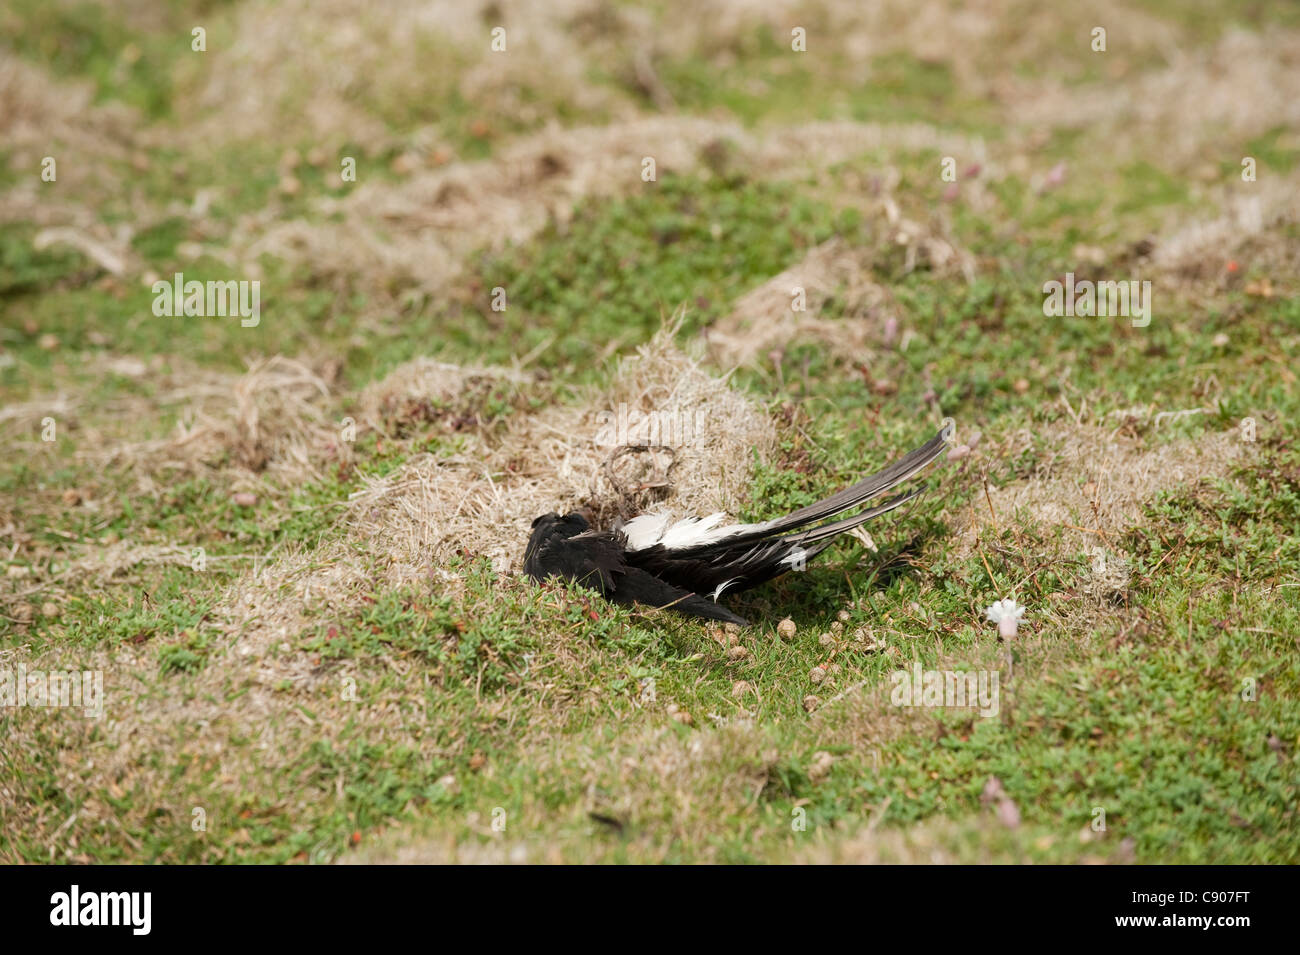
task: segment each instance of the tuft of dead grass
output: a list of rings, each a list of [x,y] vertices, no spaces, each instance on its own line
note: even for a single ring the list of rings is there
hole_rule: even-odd
[[[98,466],[134,474],[143,493],[158,493],[161,484],[187,475],[224,473],[237,489],[258,490],[295,486],[320,477],[322,464],[328,453],[345,453],[346,447],[340,438],[340,423],[330,417],[333,396],[329,380],[334,370],[313,368],[305,362],[280,356],[255,360],[243,375],[206,371],[176,377],[170,388],[148,399],[150,409],[176,406],[178,419],[173,435],[136,442],[80,441],[78,457]],[[122,403],[127,406],[145,401],[127,398]]]
[[[1211,217],[1199,216],[1179,222],[1156,241],[1151,252],[1151,262],[1173,281],[1183,285],[1200,280],[1219,284],[1235,277],[1226,270],[1227,262],[1235,257],[1245,260],[1251,267],[1272,275],[1281,286],[1291,284],[1300,258],[1291,232],[1300,221],[1300,176],[1280,177],[1270,169],[1259,182],[1249,183],[1240,182],[1224,189],[1219,197],[1219,214]]]
[[[731,313],[712,325],[706,332],[711,352],[722,366],[755,364],[795,339],[812,339],[861,361],[870,341],[879,338],[889,317],[897,315],[888,290],[870,279],[870,250],[851,249],[842,239],[832,239],[811,250],[802,261],[778,274],[738,299]],[[849,314],[845,319],[831,320],[820,317],[821,306],[841,289]],[[801,310],[795,311],[796,296],[802,296]]]
[[[1273,28],[1266,32],[1228,31],[1213,46],[1190,53],[1170,44],[1164,66],[1115,83],[1080,88],[1049,84],[1025,90],[1018,117],[1029,126],[1065,126],[1089,130],[1094,135],[1104,128],[1117,132],[1106,139],[1122,151],[1140,150],[1158,134],[1165,164],[1206,156],[1207,137],[1240,143],[1282,125],[1294,128],[1300,119],[1300,32]],[[1118,134],[1130,125],[1144,128],[1144,137],[1129,137]]]
[[[887,195],[869,209],[879,220],[878,238],[871,246],[853,247],[838,237],[813,248],[804,259],[737,299],[733,311],[707,329],[710,354],[723,366],[756,364],[794,340],[820,342],[833,353],[858,362],[870,361],[874,345],[890,345],[899,334],[903,318],[888,288],[873,279],[872,266],[885,246],[902,246],[906,251],[905,270],[922,264],[944,273],[974,278],[974,258],[948,238],[901,215],[897,202]],[[842,316],[832,320],[821,315],[821,308],[833,297]]]
[[[540,113],[526,92],[539,90],[565,102],[577,112],[591,114],[618,108],[623,98],[587,81],[588,58],[583,47],[564,25],[586,5],[568,0],[539,4],[501,0],[489,5],[395,0],[379,8],[358,0],[328,0],[324,2],[249,0],[234,10],[227,37],[210,47],[207,64],[182,78],[179,110],[203,118],[192,126],[192,134],[219,141],[262,139],[292,144],[308,139],[331,151],[349,141],[376,152],[403,142],[376,112],[384,104],[441,101],[456,93],[481,114],[527,118]],[[506,28],[506,51],[493,52],[491,29]]]
[[[138,155],[142,121],[137,112],[117,102],[94,106],[92,84],[56,80],[44,70],[0,49],[0,137],[15,184],[0,193],[0,224],[17,223],[37,226],[36,248],[68,245],[111,274],[122,275],[137,264],[129,243],[135,229],[129,224],[103,222],[96,206],[102,196],[121,192],[121,170],[125,162]],[[49,183],[41,180],[45,158],[53,158],[57,179]]]
[[[58,200],[62,191],[83,187],[109,190],[117,185],[110,161],[130,158],[142,123],[137,112],[119,103],[93,105],[94,91],[91,83],[56,80],[47,71],[0,49],[0,141],[4,141],[11,168],[26,173],[15,188],[8,191],[0,205],[0,221],[36,222],[40,224],[66,224],[66,218],[54,218],[49,209],[52,200]],[[58,164],[57,188],[40,181],[41,159],[54,154]]]
[[[1236,431],[1213,433],[1151,446],[1139,439],[1095,424],[1055,428],[1046,435],[1051,454],[1028,479],[1000,487],[988,486],[988,501],[981,495],[970,503],[958,536],[967,554],[974,551],[976,542],[983,534],[1015,523],[1060,541],[1061,547],[1081,552],[1106,543],[1112,546],[1124,532],[1141,520],[1143,506],[1162,491],[1206,479],[1226,477],[1234,465],[1252,451]],[[1027,433],[1011,436],[1003,450],[1013,452],[1031,439]]]
[[[1097,610],[1127,606],[1132,580],[1131,559],[1124,546],[1125,533],[1142,522],[1143,508],[1161,492],[1207,479],[1227,478],[1235,466],[1254,452],[1236,431],[1213,433],[1152,445],[1133,434],[1125,434],[1123,422],[1117,429],[1094,423],[1054,427],[1046,436],[1049,453],[1029,477],[998,487],[986,483],[986,493],[978,493],[955,520],[954,544],[961,555],[995,552],[1017,569],[1070,565],[1075,583],[1075,596],[1056,607],[1031,608],[1037,618],[1057,627],[1084,631],[1097,624]],[[1027,446],[1032,437],[1025,432],[1009,436],[990,454],[1008,458]],[[1004,529],[1015,528],[1017,544],[997,543]]]
[[[535,414],[512,415],[501,438],[449,458],[419,457],[383,479],[372,481],[353,498],[349,521],[354,533],[371,540],[403,569],[397,575],[405,578],[461,549],[488,556],[499,570],[519,567],[529,524],[540,514],[588,505],[604,517],[632,511],[660,501],[687,512],[735,511],[744,501],[753,454],[766,455],[775,443],[774,427],[764,412],[674,346],[669,327],[619,365],[604,393],[588,394],[581,404],[548,406]],[[651,463],[659,480],[635,482],[611,467],[618,446],[601,443],[616,426],[620,406],[635,412],[668,414],[690,423],[687,441],[670,452],[671,468]]]

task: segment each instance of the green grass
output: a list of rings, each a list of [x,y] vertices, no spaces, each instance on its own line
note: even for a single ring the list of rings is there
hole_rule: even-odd
[[[12,800],[0,802],[0,860],[34,862],[331,862],[351,855],[582,862],[776,862],[856,856],[858,839],[901,861],[1264,863],[1300,863],[1297,806],[1300,459],[1287,425],[1299,415],[1300,306],[1287,266],[1295,224],[1270,225],[1229,269],[1227,251],[1208,250],[1197,274],[1162,273],[1136,250],[1176,222],[1216,216],[1219,185],[1241,191],[1239,156],[1256,156],[1262,179],[1291,177],[1300,154],[1288,129],[1198,131],[1202,148],[1190,159],[1134,127],[1138,149],[1117,162],[1095,131],[1064,115],[1046,129],[1024,129],[1014,107],[963,82],[962,57],[920,56],[881,41],[866,60],[843,49],[826,12],[809,19],[809,53],[792,53],[786,23],[747,21],[730,36],[703,29],[692,47],[655,49],[650,85],[632,60],[640,39],[589,12],[567,24],[594,51],[585,68],[598,108],[584,112],[551,82],[461,83],[482,57],[431,32],[417,42],[426,63],[399,90],[363,76],[348,95],[392,135],[372,144],[341,128],[322,146],[295,124],[317,91],[302,87],[271,107],[296,119],[265,141],[191,139],[187,104],[206,64],[189,51],[189,29],[203,22],[217,50],[239,30],[239,3],[168,3],[144,24],[97,3],[17,1],[0,14],[6,47],[56,80],[90,83],[96,104],[126,104],[139,137],[98,168],[118,189],[58,182],[48,221],[76,207],[109,233],[124,227],[143,271],[202,280],[248,278],[233,246],[252,222],[321,224],[353,187],[338,180],[338,158],[355,155],[365,183],[398,184],[392,160],[410,150],[486,162],[534,131],[666,112],[736,121],[761,137],[821,119],[924,124],[989,142],[990,163],[949,190],[936,152],[889,144],[831,167],[772,172],[731,141],[705,147],[698,169],[576,200],[529,240],[474,251],[456,277],[432,292],[262,256],[262,320],[157,318],[141,274],[114,278],[69,246],[35,247],[42,222],[8,221],[0,238],[0,392],[6,453],[0,463],[0,649],[8,658],[103,669],[114,727],[60,711],[0,711],[0,767]],[[730,378],[779,424],[775,454],[755,460],[741,519],[761,520],[819,499],[927,438],[941,413],[987,435],[981,454],[940,472],[930,493],[872,528],[876,549],[844,539],[809,569],[728,601],[756,625],[732,653],[727,635],[671,615],[620,608],[568,584],[532,585],[467,546],[446,565],[403,569],[355,528],[357,495],[418,459],[465,468],[552,404],[587,399],[680,308],[684,346],[731,313],[743,296],[831,238],[874,253],[856,277],[885,287],[907,348],[870,333],[860,356],[799,338]],[[277,353],[340,368],[328,395],[311,399],[326,421],[362,413],[361,390],[412,357],[505,366],[532,352],[529,383],[477,384],[457,398],[384,409],[346,453],[310,445],[304,470],[248,467],[235,446],[193,459],[178,447],[148,457],[129,450],[194,423],[175,393],[189,373],[228,372],[230,396],[249,362]],[[1058,452],[1077,415],[1148,451],[1211,442],[1255,417],[1259,441],[1232,466],[1150,495],[1136,523],[1101,532],[1132,578],[1111,600],[1090,592],[1090,557],[1055,525],[1005,513],[970,546],[964,522],[996,490],[1038,480],[1082,481]],[[1137,82],[1167,65],[1112,25],[1107,59],[1091,55],[1077,30],[1015,46],[1008,32],[972,39],[971,61],[1000,82],[1079,91]],[[1156,280],[1152,322],[1044,316],[1042,286],[1071,270],[1080,278]],[[927,669],[999,672],[998,714],[891,706],[891,675],[915,662]],[[1191,56],[1228,29],[1295,26],[1283,5],[1143,2]],[[886,183],[902,217],[970,254],[973,275],[914,263],[881,212]],[[999,641],[983,610],[1009,594],[1030,609],[1014,644]],[[542,457],[519,451],[520,473],[482,475],[496,490],[545,474],[565,435]],[[832,290],[820,317],[848,325],[864,318],[847,282]],[[998,823],[983,793],[994,776],[1018,809],[1018,829]],[[0,190],[31,186],[10,161],[32,145],[0,148]],[[80,565],[123,546],[157,553],[112,570]],[[297,562],[299,576],[254,578],[266,561]],[[123,357],[146,362],[143,375],[105,370]],[[53,445],[31,424],[50,414],[59,426]],[[260,602],[246,614],[230,609],[233,592]],[[212,190],[206,214],[191,213],[198,190]],[[775,631],[785,615],[799,624],[792,641]],[[1048,188],[1042,176],[1063,161],[1064,180]],[[1200,410],[1159,424],[1154,411]],[[674,11],[649,4],[649,23]]]
[[[166,116],[171,108],[170,68],[176,59],[190,52],[189,19],[175,4],[164,12],[175,32],[158,31],[143,35],[129,28],[116,12],[98,3],[43,3],[38,0],[19,0],[7,6],[3,16],[3,33],[13,51],[52,70],[58,76],[90,79],[94,83],[98,101],[120,100],[152,117]]]
[[[502,361],[510,353],[528,350],[554,340],[540,360],[579,377],[609,341],[632,345],[645,341],[682,302],[688,305],[685,331],[696,330],[725,313],[728,302],[832,235],[857,236],[861,228],[857,215],[802,198],[788,186],[720,179],[702,180],[665,176],[661,182],[647,183],[637,197],[582,207],[562,234],[550,229],[524,248],[482,258],[475,269],[476,308],[464,315],[453,340],[463,350]],[[499,287],[506,290],[508,307],[502,312],[492,311],[490,290]],[[643,223],[644,229],[627,230],[628,221]]]

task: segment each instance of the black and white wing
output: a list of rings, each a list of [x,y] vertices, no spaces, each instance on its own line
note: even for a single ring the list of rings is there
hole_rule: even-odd
[[[920,490],[900,494],[851,517],[813,527],[808,526],[870,501],[917,475],[943,453],[954,429],[951,420],[945,420],[942,430],[928,442],[891,465],[836,494],[776,520],[754,524],[723,524],[725,517],[719,513],[703,519],[691,518],[673,523],[661,515],[641,515],[621,528],[627,540],[626,562],[668,582],[717,599],[724,591],[747,589],[801,565],[829,546],[833,538],[901,505],[918,495]]]
[[[618,531],[587,531],[569,536],[563,526],[543,530],[532,537],[526,550],[524,564],[525,573],[540,581],[550,577],[559,577],[575,581],[602,594],[606,598],[625,605],[638,603],[657,608],[670,608],[679,612],[741,625],[747,624],[743,618],[685,588],[658,578],[643,568],[628,565],[625,560],[626,537]]]

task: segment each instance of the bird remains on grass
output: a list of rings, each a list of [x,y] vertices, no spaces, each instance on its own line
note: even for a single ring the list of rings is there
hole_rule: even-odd
[[[574,511],[563,517],[553,512],[534,519],[525,553],[524,570],[538,582],[556,576],[577,582],[620,604],[636,603],[744,626],[747,621],[716,602],[723,593],[748,589],[803,566],[831,544],[836,537],[898,507],[920,494],[923,489],[903,492],[859,513],[826,523],[817,523],[869,502],[914,477],[941,455],[953,434],[953,422],[946,418],[941,429],[931,440],[884,469],[823,500],[775,520],[752,524],[722,524],[725,514],[669,522],[667,515],[643,514],[609,531],[592,530],[586,517]]]

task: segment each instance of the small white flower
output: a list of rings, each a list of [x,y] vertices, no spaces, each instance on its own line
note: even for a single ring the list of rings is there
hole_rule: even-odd
[[[1019,619],[1025,615],[1026,608],[1017,604],[1014,599],[1004,599],[995,603],[986,610],[987,619],[998,624],[1000,637],[1009,638],[1016,636]]]

